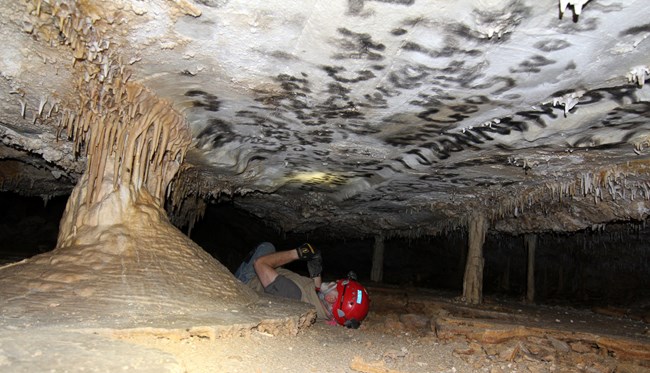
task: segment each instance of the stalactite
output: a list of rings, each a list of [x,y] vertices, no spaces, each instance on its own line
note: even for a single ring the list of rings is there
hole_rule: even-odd
[[[181,163],[191,140],[184,119],[172,109],[170,104],[157,98],[142,85],[129,81],[129,73],[118,59],[112,58],[108,49],[111,43],[100,34],[102,17],[101,10],[73,1],[50,1],[45,8],[39,1],[31,6],[41,16],[39,29],[56,28],[64,38],[65,42],[73,51],[74,65],[79,76],[77,86],[79,94],[76,107],[72,104],[61,112],[57,134],[57,139],[63,130],[74,143],[75,155],[87,155],[89,179],[87,198],[88,203],[94,203],[105,173],[106,157],[115,158],[113,172],[113,188],[117,189],[121,183],[130,183],[147,189],[161,203],[164,198],[164,188],[172,177],[159,170],[175,171],[178,167],[168,167],[168,163]],[[43,97],[36,113],[41,116],[48,98]],[[51,18],[49,24],[42,15],[47,12]],[[138,163],[137,171],[133,169],[134,163]],[[56,34],[49,31],[44,35]]]
[[[643,87],[644,83],[645,83],[646,77],[650,76],[650,68],[647,66],[637,66],[632,68],[626,76],[628,82],[636,84],[640,87]]]
[[[573,6],[573,10],[575,15],[580,15],[583,7],[589,0],[559,0],[560,15],[561,14],[562,16],[568,6]]]
[[[26,102],[21,98],[20,100],[19,98],[20,108],[20,116],[23,118],[25,118],[26,108]]]
[[[579,91],[578,92],[574,92],[565,95],[561,97],[554,97],[551,103],[554,106],[560,106],[560,105],[564,107],[564,114],[566,118],[570,110],[578,104],[580,99],[585,92]]]
[[[490,220],[498,220],[516,215],[520,216],[526,206],[529,212],[542,210],[550,203],[562,202],[566,199],[570,200],[579,197],[593,196],[593,203],[597,204],[606,201],[606,196],[612,201],[624,200],[633,201],[638,195],[647,201],[650,197],[650,182],[646,181],[647,177],[650,173],[650,163],[647,159],[610,166],[575,174],[572,178],[553,182],[546,182],[524,189],[516,189],[511,193],[506,193],[507,196],[501,199],[492,198],[492,205],[487,207]]]

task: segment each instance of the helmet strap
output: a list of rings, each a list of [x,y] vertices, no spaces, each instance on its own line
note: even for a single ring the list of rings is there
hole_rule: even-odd
[[[347,289],[349,282],[349,280],[345,280],[342,282],[343,286],[343,290],[339,296],[339,305],[337,311],[338,316],[345,319],[347,323],[347,318],[344,311],[342,309],[343,303]]]

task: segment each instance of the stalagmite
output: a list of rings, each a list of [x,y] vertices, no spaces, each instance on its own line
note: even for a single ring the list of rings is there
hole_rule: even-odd
[[[376,236],[375,237],[372,264],[371,277],[371,281],[381,283],[383,278],[383,272],[384,250],[384,239],[381,234]]]
[[[526,234],[525,237],[525,246],[527,249],[527,284],[526,303],[533,303],[535,299],[535,275],[534,271],[535,267],[535,252],[537,241],[537,236],[534,234]]]
[[[478,304],[482,303],[483,272],[484,265],[483,246],[488,226],[488,223],[484,215],[476,214],[472,214],[469,219],[468,250],[467,261],[465,267],[465,273],[463,283],[463,297],[467,303],[474,304]]]

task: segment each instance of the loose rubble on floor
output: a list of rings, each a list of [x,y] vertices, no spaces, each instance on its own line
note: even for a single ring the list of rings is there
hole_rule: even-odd
[[[459,299],[451,297],[428,295],[415,291],[383,289],[372,289],[377,309],[366,326],[371,331],[383,330],[389,335],[413,335],[416,345],[429,345],[435,350],[440,346],[453,346],[452,355],[477,371],[500,372],[504,371],[545,372],[650,372],[650,308],[631,310],[618,307],[597,307],[582,310],[569,307],[525,305],[503,300],[488,300],[482,306],[467,306]],[[356,356],[350,363],[350,369],[360,372],[400,372],[393,367],[396,361],[409,357],[409,347],[387,350],[378,361],[368,361]],[[419,371],[411,366],[402,371]],[[435,369],[422,371],[439,371]]]

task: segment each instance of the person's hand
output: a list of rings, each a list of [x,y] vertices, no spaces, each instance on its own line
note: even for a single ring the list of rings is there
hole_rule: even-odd
[[[315,248],[315,247],[308,243],[305,243],[296,249],[299,259],[304,261],[308,261],[312,259],[316,254],[320,255],[320,251]]]
[[[319,250],[307,263],[308,270],[311,278],[315,278],[321,275],[322,271],[322,256]]]

